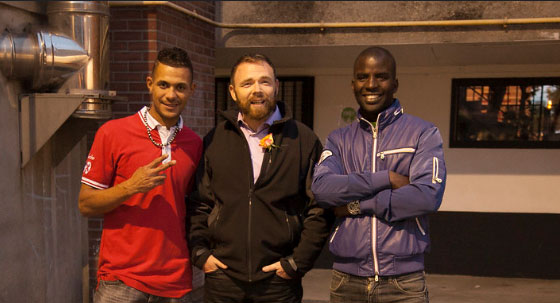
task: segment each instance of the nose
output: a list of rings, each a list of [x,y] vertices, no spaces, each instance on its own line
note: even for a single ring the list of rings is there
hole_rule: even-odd
[[[260,85],[257,81],[253,86],[253,93],[256,94],[261,94],[262,92],[261,83]]]
[[[177,93],[176,89],[172,86],[167,90],[165,97],[166,96],[167,99],[173,101],[171,100],[175,100],[177,97]]]
[[[367,80],[365,86],[365,87],[369,89],[373,89],[377,87],[378,85],[378,84],[374,76],[369,76]]]

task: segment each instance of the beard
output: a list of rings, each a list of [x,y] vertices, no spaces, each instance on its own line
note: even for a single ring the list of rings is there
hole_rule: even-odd
[[[248,99],[250,100],[240,101],[237,103],[240,111],[244,117],[255,121],[259,121],[267,119],[274,111],[276,108],[276,101],[266,96],[261,96],[263,97],[257,98],[252,97]],[[262,101],[262,106],[260,105],[252,104],[255,100]]]

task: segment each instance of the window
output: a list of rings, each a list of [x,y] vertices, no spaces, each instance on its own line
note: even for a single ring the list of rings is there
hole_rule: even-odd
[[[450,147],[497,148],[560,148],[560,78],[495,78],[491,79],[452,79],[452,107],[451,120]]]
[[[293,118],[305,124],[312,129],[313,125],[313,114],[314,92],[314,77],[278,77],[279,83],[280,84],[277,99],[283,101],[293,114]],[[232,99],[229,92],[229,78],[221,77],[215,79],[216,97],[216,106],[215,111],[216,115],[215,119],[216,123],[222,120],[218,111],[224,111],[236,107],[235,103]]]

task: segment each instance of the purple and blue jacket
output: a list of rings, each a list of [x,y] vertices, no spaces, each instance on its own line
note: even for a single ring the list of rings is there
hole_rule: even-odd
[[[361,117],[350,125],[333,131],[328,137],[320,160],[315,168],[312,186],[312,191],[318,204],[325,209],[346,204],[353,201],[360,201],[360,215],[337,218],[336,226],[330,238],[329,248],[334,257],[333,268],[352,275],[374,277],[399,275],[424,270],[424,252],[428,251],[430,246],[427,215],[437,211],[441,204],[445,187],[446,174],[441,137],[438,129],[432,124],[412,115],[404,114],[399,102],[396,98],[392,105],[378,115],[377,121],[374,125]],[[389,180],[389,170],[409,177],[409,184],[392,191]]]

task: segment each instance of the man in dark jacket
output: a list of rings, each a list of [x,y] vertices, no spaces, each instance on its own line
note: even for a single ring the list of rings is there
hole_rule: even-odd
[[[290,118],[283,103],[274,100],[278,90],[278,83],[273,66],[269,59],[261,55],[248,55],[239,59],[232,69],[229,91],[240,111],[223,113],[225,120],[217,125],[204,139],[204,154],[197,171],[197,190],[191,197],[189,213],[191,217],[189,244],[191,248],[193,263],[205,272],[205,302],[301,302],[302,294],[301,277],[311,268],[329,234],[330,222],[329,213],[316,205],[310,190],[313,167],[319,158],[322,146],[315,134],[303,124]]]
[[[371,47],[361,52],[355,61],[352,85],[356,100],[359,105],[358,120],[348,126],[334,131],[329,135],[320,161],[315,170],[312,189],[318,203],[325,208],[333,208],[338,218],[329,246],[334,258],[331,293],[331,302],[429,302],[424,273],[424,252],[429,248],[429,237],[427,227],[427,214],[437,211],[441,203],[445,186],[445,166],[443,157],[442,140],[438,129],[433,125],[419,118],[405,114],[398,100],[392,97],[398,87],[395,59],[387,50],[379,47]]]

